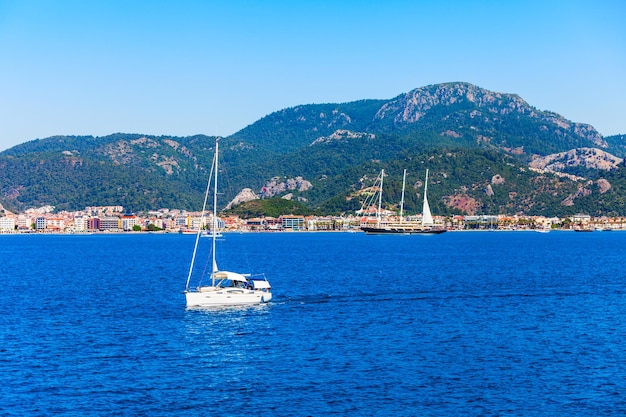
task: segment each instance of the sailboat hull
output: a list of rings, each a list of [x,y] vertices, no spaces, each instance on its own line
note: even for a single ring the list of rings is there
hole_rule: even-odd
[[[272,299],[272,293],[265,291],[236,288],[202,287],[197,291],[189,291],[185,293],[187,307],[201,307],[214,306],[237,305],[242,305],[259,304],[267,302]]]
[[[361,230],[368,234],[377,234],[381,235],[385,234],[440,234],[446,232],[446,229],[440,228],[388,228],[366,227],[361,227]]]

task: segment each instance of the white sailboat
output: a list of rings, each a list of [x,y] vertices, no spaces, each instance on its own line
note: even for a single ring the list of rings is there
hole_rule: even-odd
[[[198,230],[184,293],[187,307],[201,307],[235,305],[256,304],[267,302],[272,299],[271,286],[265,277],[254,278],[247,274],[219,270],[216,259],[216,238],[219,233],[211,233],[212,243],[211,251],[212,261],[212,270],[210,276],[210,285],[199,284],[196,288],[190,288],[190,283],[194,267],[200,235]],[[214,180],[213,193],[213,217],[212,231],[217,231],[217,201],[219,138],[216,138],[215,147],[215,153],[211,171]],[[211,178],[210,174],[205,196],[203,211],[205,211],[210,188]]]

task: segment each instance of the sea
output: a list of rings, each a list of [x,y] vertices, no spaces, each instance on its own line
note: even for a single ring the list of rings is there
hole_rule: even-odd
[[[258,306],[187,309],[183,292],[196,236],[171,234],[0,235],[0,416],[614,416],[626,415],[626,232],[474,232],[430,235],[366,235],[362,233],[226,233],[217,243],[217,259],[221,269],[264,274],[273,286],[273,301]]]

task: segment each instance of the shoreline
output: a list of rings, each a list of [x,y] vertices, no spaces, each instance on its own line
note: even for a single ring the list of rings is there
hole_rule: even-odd
[[[0,231],[0,236],[27,235],[50,236],[68,235],[75,236],[106,235],[181,235],[195,236],[197,233],[181,233],[177,231],[88,231],[82,232],[70,231],[66,232],[26,231]],[[595,232],[626,231],[626,228],[606,228],[600,229],[595,228],[591,229],[552,229],[548,230],[536,229],[447,229],[446,231],[451,233],[468,232],[528,232],[539,233],[562,232]],[[364,233],[363,231],[356,229],[350,230],[253,230],[247,230],[243,231],[235,230],[222,231],[223,234],[254,234],[265,233],[269,234],[284,233],[292,234],[297,233]]]

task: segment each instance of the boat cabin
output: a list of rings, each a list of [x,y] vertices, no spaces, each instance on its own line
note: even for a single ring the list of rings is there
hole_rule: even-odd
[[[245,275],[228,271],[219,271],[214,273],[213,277],[215,281],[215,287],[228,288],[236,288],[258,290],[265,292],[271,292],[270,283],[264,278],[255,279],[249,278],[249,275]]]
[[[250,278],[249,283],[252,289],[256,290],[260,290],[264,292],[270,292],[271,290],[270,284],[267,280],[263,279],[251,279]]]

